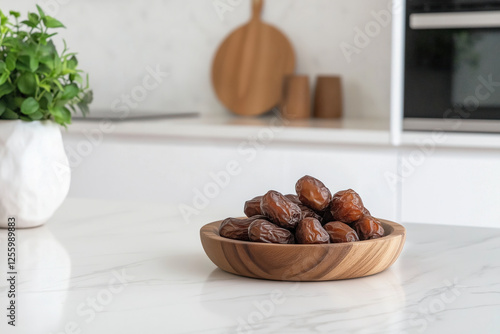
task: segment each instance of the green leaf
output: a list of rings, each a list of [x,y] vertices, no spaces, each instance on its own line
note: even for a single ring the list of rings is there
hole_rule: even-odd
[[[44,45],[40,45],[37,53],[38,57],[42,58],[47,57],[53,57],[56,53],[56,49],[53,43],[51,41]]]
[[[37,24],[34,23],[28,20],[25,20],[20,22],[22,23],[28,26],[28,27],[35,28],[36,28]]]
[[[24,31],[19,31],[18,34],[18,36],[21,40],[27,37],[28,35],[28,33]]]
[[[29,66],[24,63],[20,61],[19,60],[16,64],[16,69],[20,71],[21,72],[31,72],[31,70]]]
[[[14,91],[14,87],[9,83],[8,82],[1,85],[0,86],[0,98],[1,98],[6,95],[9,94]]]
[[[7,82],[7,81],[9,77],[10,73],[6,72],[4,72],[0,77],[0,85],[2,85]]]
[[[16,57],[14,53],[9,53],[7,57],[6,58],[6,66],[9,71],[13,71],[16,67]]]
[[[23,102],[21,106],[21,112],[26,115],[30,115],[34,113],[39,110],[39,104],[34,98],[30,97]]]
[[[19,107],[16,105],[14,96],[12,95],[14,94],[8,94],[3,97],[2,100],[6,102],[7,108],[13,110],[17,110]],[[12,88],[13,90],[15,89],[13,88]]]
[[[49,109],[50,114],[54,117],[54,121],[59,124],[61,125],[70,124],[71,122],[71,113],[67,108],[60,106],[56,106]]]
[[[79,89],[77,85],[75,84],[71,84],[66,86],[65,85],[63,92],[62,99],[66,100],[70,100],[77,96],[79,92]]]
[[[2,74],[6,71],[7,67],[5,62],[1,60],[0,61],[0,74]]]
[[[14,100],[13,109],[15,110],[19,109],[24,101],[25,101],[25,98],[21,96],[17,96],[12,99]]]
[[[16,69],[20,71],[21,72],[30,72],[31,70],[29,66],[30,61],[30,57],[28,56],[19,56],[18,60],[16,63]]]
[[[12,120],[19,119],[19,115],[10,109],[6,109],[4,113],[2,114],[0,118],[8,120]]]
[[[19,18],[20,17],[20,13],[15,11],[12,11],[12,10],[8,13],[11,15],[15,17],[15,18]]]
[[[53,83],[54,84],[58,87],[60,91],[64,91],[64,89],[60,82],[58,80],[54,80]]]
[[[17,86],[22,93],[28,95],[33,95],[36,91],[36,81],[35,74],[31,73],[28,72],[21,75],[18,80],[17,85]]]
[[[40,19],[38,15],[34,13],[28,13],[28,18],[30,22],[36,26],[37,26],[40,21]]]
[[[35,32],[31,34],[32,39],[38,44],[41,39],[41,37],[45,34],[41,32]]]
[[[65,28],[65,27],[61,22],[54,18],[50,16],[46,16],[42,18],[44,25],[48,28]]]
[[[51,89],[50,85],[42,83],[40,83],[37,85],[41,88],[42,88],[49,93],[50,93]]]
[[[38,5],[36,5],[37,9],[39,14],[42,19],[45,17],[45,14],[41,7]]]
[[[3,25],[1,25],[0,28],[0,35],[4,35],[8,33],[7,32],[9,31],[9,28],[7,26]]]
[[[70,69],[75,70],[78,65],[78,61],[76,57],[74,56],[73,56],[68,60],[67,65],[67,67]]]
[[[54,67],[53,67],[56,72],[57,76],[58,75],[61,73],[62,69],[62,63],[60,58],[56,55],[55,55],[53,60],[54,62]]]
[[[0,10],[0,25],[4,26],[8,21],[8,19]]]
[[[53,100],[53,96],[50,94],[44,94],[42,98],[41,98],[39,102],[41,109],[45,109],[48,110]]]
[[[31,119],[34,120],[39,120],[43,118],[44,116],[44,114],[39,110],[34,113],[30,115]]]
[[[83,97],[82,101],[87,104],[91,104],[93,101],[93,91],[91,90],[89,91],[87,91]]]
[[[30,60],[29,65],[31,72],[35,72],[38,69],[39,65],[39,60],[33,56],[29,58],[31,59]]]
[[[44,64],[40,64],[39,69],[38,67],[37,73],[40,73],[46,75],[44,76],[49,76],[51,72],[50,68],[46,65]]]

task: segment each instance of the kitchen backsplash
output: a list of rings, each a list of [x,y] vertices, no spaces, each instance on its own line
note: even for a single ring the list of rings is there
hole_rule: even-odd
[[[206,115],[219,115],[227,113],[218,101],[212,89],[210,77],[211,64],[215,51],[226,35],[250,18],[250,0],[39,0],[2,0],[2,11],[17,10],[24,14],[38,3],[51,15],[57,16],[68,28],[60,32],[72,50],[78,52],[81,65],[91,75],[91,84],[95,94],[94,109],[104,110],[185,111],[199,111]],[[391,5],[389,0],[267,0],[264,10],[264,20],[279,27],[291,40],[297,54],[297,73],[310,75],[312,85],[317,74],[340,74],[344,77],[346,117],[389,117],[390,77]]]

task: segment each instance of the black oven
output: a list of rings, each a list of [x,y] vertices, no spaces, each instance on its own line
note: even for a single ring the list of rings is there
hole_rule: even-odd
[[[407,0],[405,18],[403,111],[404,115],[403,126],[404,130],[433,130],[485,132],[500,132],[500,1],[458,0]]]

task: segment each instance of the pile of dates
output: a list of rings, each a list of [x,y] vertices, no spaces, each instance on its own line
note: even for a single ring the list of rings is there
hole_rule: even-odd
[[[222,237],[245,241],[286,244],[319,244],[352,242],[379,238],[384,235],[384,230],[380,222],[372,216],[364,206],[360,196],[352,189],[340,191],[332,195],[330,191],[320,180],[306,175],[297,181],[295,188],[297,193],[285,195],[273,190],[245,202],[244,211],[248,219],[227,218],[221,223],[219,232]]]

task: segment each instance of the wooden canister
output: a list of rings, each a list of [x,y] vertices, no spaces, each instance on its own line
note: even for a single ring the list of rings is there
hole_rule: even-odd
[[[311,97],[310,92],[309,77],[304,75],[289,75],[284,78],[283,87],[283,94],[280,106],[281,113],[284,118],[292,120],[295,119],[306,119],[311,117]]]
[[[342,84],[340,76],[318,76],[316,83],[316,88],[314,102],[314,117],[325,119],[338,119],[342,117],[343,113]]]

